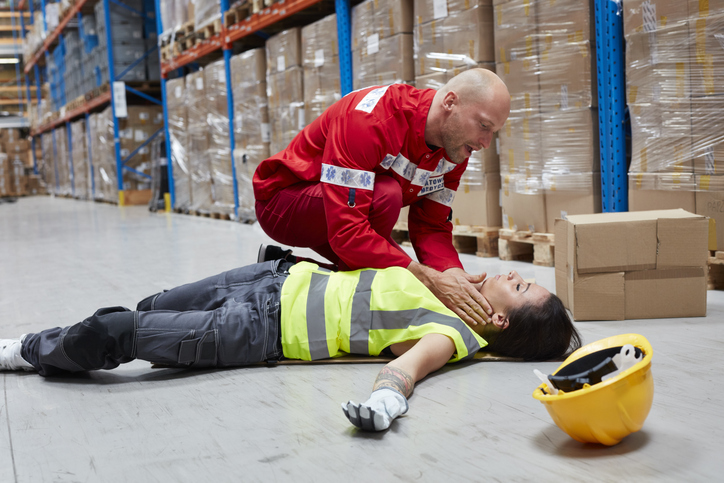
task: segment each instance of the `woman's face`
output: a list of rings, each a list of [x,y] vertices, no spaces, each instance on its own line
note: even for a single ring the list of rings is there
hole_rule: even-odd
[[[481,290],[482,294],[492,306],[494,312],[501,315],[508,314],[512,309],[528,304],[538,305],[545,301],[550,294],[548,290],[534,283],[525,282],[521,276],[515,271],[511,271],[506,275],[498,275],[494,277],[487,278],[483,283]]]

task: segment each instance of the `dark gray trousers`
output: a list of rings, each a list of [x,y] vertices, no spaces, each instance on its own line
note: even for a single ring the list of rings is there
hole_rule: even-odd
[[[179,367],[229,367],[281,359],[280,312],[281,287],[288,275],[289,262],[278,260],[235,269],[202,280],[153,295],[138,303],[136,312],[123,307],[103,308],[80,323],[64,328],[59,327],[28,335],[22,344],[22,356],[44,376],[72,372],[114,368],[123,363],[138,359]]]

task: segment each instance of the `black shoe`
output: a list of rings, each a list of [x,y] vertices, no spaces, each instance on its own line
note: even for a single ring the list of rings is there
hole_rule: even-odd
[[[296,257],[292,255],[292,250],[289,249],[285,250],[278,246],[272,245],[266,245],[262,244],[259,249],[257,263],[262,263],[268,261],[280,260],[281,259],[294,263],[296,262]]]

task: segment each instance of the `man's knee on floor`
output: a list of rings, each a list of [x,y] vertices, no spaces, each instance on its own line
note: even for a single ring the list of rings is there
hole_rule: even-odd
[[[96,368],[100,365],[104,368],[112,368],[121,363],[132,359],[132,355],[135,332],[134,313],[123,307],[102,308],[81,323],[70,327],[63,340],[63,349],[67,357],[82,367],[91,368]]]

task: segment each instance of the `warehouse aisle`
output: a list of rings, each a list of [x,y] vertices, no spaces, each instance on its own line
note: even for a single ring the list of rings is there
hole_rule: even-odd
[[[533,368],[552,373],[557,363],[511,363],[477,362],[448,367],[419,384],[410,401],[410,411],[382,435],[357,432],[342,415],[340,402],[365,400],[381,364],[257,367],[198,372],[151,368],[147,362],[133,362],[115,370],[50,379],[27,373],[1,373],[3,388],[0,437],[0,481],[32,482],[43,481],[343,481],[715,481],[724,471],[724,414],[720,408],[724,390],[724,292],[709,292],[707,318],[576,323],[586,342],[621,333],[638,332],[647,337],[654,349],[653,371],[656,389],[653,407],[643,429],[612,448],[578,444],[558,429],[532,393],[537,384]],[[269,240],[258,227],[189,216],[150,213],[143,207],[126,207],[49,197],[29,197],[12,204],[0,204],[0,336],[6,337],[77,322],[103,305],[133,305],[151,293],[255,261],[259,243]],[[522,263],[462,256],[467,271],[499,273],[514,269],[553,290],[555,270]]]

